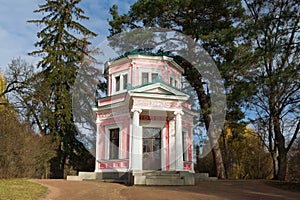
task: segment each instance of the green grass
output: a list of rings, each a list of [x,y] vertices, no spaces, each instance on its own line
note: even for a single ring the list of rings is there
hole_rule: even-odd
[[[31,182],[25,179],[0,179],[0,200],[36,200],[42,198],[40,197],[45,197],[46,191],[47,193],[47,188],[43,186],[36,183]]]

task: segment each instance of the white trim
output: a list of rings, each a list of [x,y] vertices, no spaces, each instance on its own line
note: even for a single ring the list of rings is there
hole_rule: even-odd
[[[166,135],[166,126],[164,126],[163,128],[162,126],[161,133],[161,169],[162,171],[166,171],[166,137],[165,139]]]
[[[160,128],[161,132],[161,147],[160,152],[161,156],[161,170],[164,171],[167,169],[165,167],[166,163],[165,146],[165,126],[166,121],[151,121],[151,123],[146,124],[146,122],[150,122],[148,120],[146,121],[140,120],[140,125],[142,128],[142,135],[143,133],[143,128]],[[143,165],[143,159],[142,162],[142,167]]]
[[[183,169],[183,154],[182,149],[183,151],[182,142],[182,118],[183,112],[181,111],[176,111],[175,113],[174,111],[175,119],[175,147],[176,165],[176,171],[182,171]]]
[[[132,162],[131,164],[132,156],[132,137],[133,131],[132,133],[133,129],[132,131],[133,127],[133,123],[132,125],[133,121],[131,117],[130,119],[129,132],[130,132],[129,135],[129,153],[128,151],[129,157],[129,164],[128,164],[129,166],[128,167],[130,171],[132,168]]]
[[[121,169],[116,168],[114,169],[103,169],[96,171],[99,172],[103,172],[101,173],[110,172],[127,172],[131,170],[125,168]]]
[[[181,82],[180,77],[177,76],[173,73],[168,73],[169,77],[168,83],[172,86],[178,89],[182,88],[181,87]],[[177,81],[177,85],[175,87],[175,81]],[[172,80],[172,84],[170,80],[172,77],[173,82]]]
[[[169,119],[169,170],[171,171],[175,171],[176,167],[176,156],[175,152],[176,148],[176,140],[175,123],[175,119],[173,118],[171,119]]]
[[[138,68],[139,78],[139,82],[138,80],[139,85],[140,85],[144,84],[142,82],[142,74],[144,73],[148,73],[148,83],[154,82],[154,80],[152,80],[152,73],[157,73],[158,75],[158,77],[162,75],[162,69],[156,68],[146,67],[146,66],[144,67],[140,67]],[[147,84],[146,82],[145,84]]]
[[[130,91],[129,90],[129,94],[132,94],[136,92],[140,93],[151,90],[155,89],[160,88],[169,92],[173,94],[175,94],[171,96],[169,95],[166,96],[166,98],[176,98],[174,99],[183,98],[184,96],[184,100],[187,100],[189,97],[190,96],[185,93],[182,92],[178,89],[174,89],[176,88],[170,87],[170,86],[163,83],[158,83],[160,82],[152,84],[146,86],[137,88]],[[142,94],[147,96],[149,94]]]
[[[127,90],[127,88],[124,89],[123,80],[123,76],[127,74],[127,85],[129,82],[129,71],[130,73],[129,69],[125,69],[127,70],[124,70],[112,73],[111,79],[112,83],[112,87],[110,88],[113,90],[109,92],[111,93],[109,94],[114,95],[126,92]],[[116,82],[115,78],[119,76],[120,78],[120,86],[119,91],[116,91]]]
[[[191,153],[192,151],[191,156],[191,161],[193,164],[192,171],[194,171],[194,161],[193,163],[194,159],[194,127],[190,127],[190,131],[189,134],[191,142]]]
[[[171,64],[176,68],[183,73],[184,71],[184,69],[173,60],[173,58],[166,56],[153,56],[138,54],[134,55],[129,55],[126,57],[116,60],[107,62],[104,64],[105,68],[106,69],[110,67],[115,66],[121,65],[132,61],[133,60],[151,60],[162,61],[166,61]]]
[[[187,127],[182,127],[182,134],[183,144],[182,142],[183,148],[183,161],[187,162],[188,160],[189,162],[188,157],[189,153],[188,150],[188,146],[189,132]],[[186,144],[186,146],[183,145]]]
[[[142,148],[142,139],[140,136],[141,131],[142,133],[141,127],[139,123],[139,117],[142,110],[133,108],[131,111],[132,113],[133,111],[132,124],[132,135],[131,137],[132,141],[131,145],[132,143],[131,155],[132,153],[131,160],[131,169],[134,170],[142,170]]]
[[[119,124],[113,123],[115,124],[108,124],[104,125],[105,129],[105,136],[106,134],[105,143],[105,160],[117,160],[122,159],[122,139],[123,127],[122,123],[117,123]],[[117,129],[115,128],[119,128],[119,147],[118,158],[116,159],[110,159],[109,150],[110,152],[110,130],[113,129]]]

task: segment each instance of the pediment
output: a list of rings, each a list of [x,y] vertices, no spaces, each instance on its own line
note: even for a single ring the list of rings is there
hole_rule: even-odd
[[[175,94],[165,89],[158,87],[159,88],[155,88],[143,91],[143,92],[147,93],[158,94],[173,95],[175,95]]]
[[[179,96],[184,96],[188,97],[188,95],[182,92],[178,89],[172,87],[162,83],[156,83],[148,85],[139,87],[134,89],[129,92],[133,93],[137,93],[152,94],[164,95]]]

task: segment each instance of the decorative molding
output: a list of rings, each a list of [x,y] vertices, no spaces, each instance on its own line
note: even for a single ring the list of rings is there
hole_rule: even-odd
[[[147,99],[145,102],[145,99],[134,99],[134,106],[146,107],[163,108],[169,109],[171,108],[176,109],[180,109],[181,107],[181,102],[177,101],[165,101],[157,100]]]
[[[98,161],[98,166],[100,170],[107,169],[123,168],[126,168],[126,170],[129,166],[129,160],[116,160],[112,161]]]
[[[192,162],[184,162],[183,165],[183,169],[186,170],[190,170],[188,171],[192,170]]]
[[[179,110],[181,111],[176,111],[175,110],[174,115],[182,115],[180,116],[184,115],[183,111]]]
[[[161,116],[156,116],[144,115],[140,115],[140,120],[147,120],[162,121],[166,121],[167,119],[167,117]]]
[[[130,112],[134,112],[132,113],[137,112],[140,114],[142,111],[142,109],[138,109],[134,108],[130,110],[132,111]]]

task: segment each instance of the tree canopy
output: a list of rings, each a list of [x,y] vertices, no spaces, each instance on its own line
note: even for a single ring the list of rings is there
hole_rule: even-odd
[[[252,95],[248,102],[251,111],[255,113],[253,117],[253,122],[256,126],[262,139],[265,143],[273,157],[274,169],[274,178],[284,180],[286,175],[287,163],[287,154],[294,142],[299,132],[300,124],[299,112],[300,96],[300,86],[299,77],[300,64],[299,60],[300,24],[300,11],[298,1],[258,1],[244,0],[247,7],[247,19],[245,25],[245,40],[251,44],[250,54],[245,53],[243,60],[247,68],[247,73],[243,77],[248,84],[247,88],[241,88],[245,91],[252,87]]]
[[[80,24],[80,20],[86,20],[89,18],[84,15],[84,11],[78,6],[81,0],[60,0],[54,1],[50,0],[46,0],[45,4],[39,5],[39,9],[35,10],[34,12],[43,14],[42,19],[34,20],[30,20],[29,23],[34,23],[43,27],[41,31],[39,31],[37,35],[40,40],[34,44],[39,49],[30,53],[30,55],[37,55],[41,57],[38,66],[42,68],[42,77],[41,81],[45,83],[48,87],[46,88],[48,97],[48,102],[47,107],[42,108],[46,110],[42,120],[42,132],[52,135],[57,142],[57,157],[52,160],[53,173],[53,177],[63,177],[65,164],[75,162],[77,154],[84,152],[84,146],[76,139],[77,131],[74,122],[72,111],[72,90],[76,77],[77,72],[85,56],[87,56],[87,49],[90,42],[86,39],[97,35]]]

